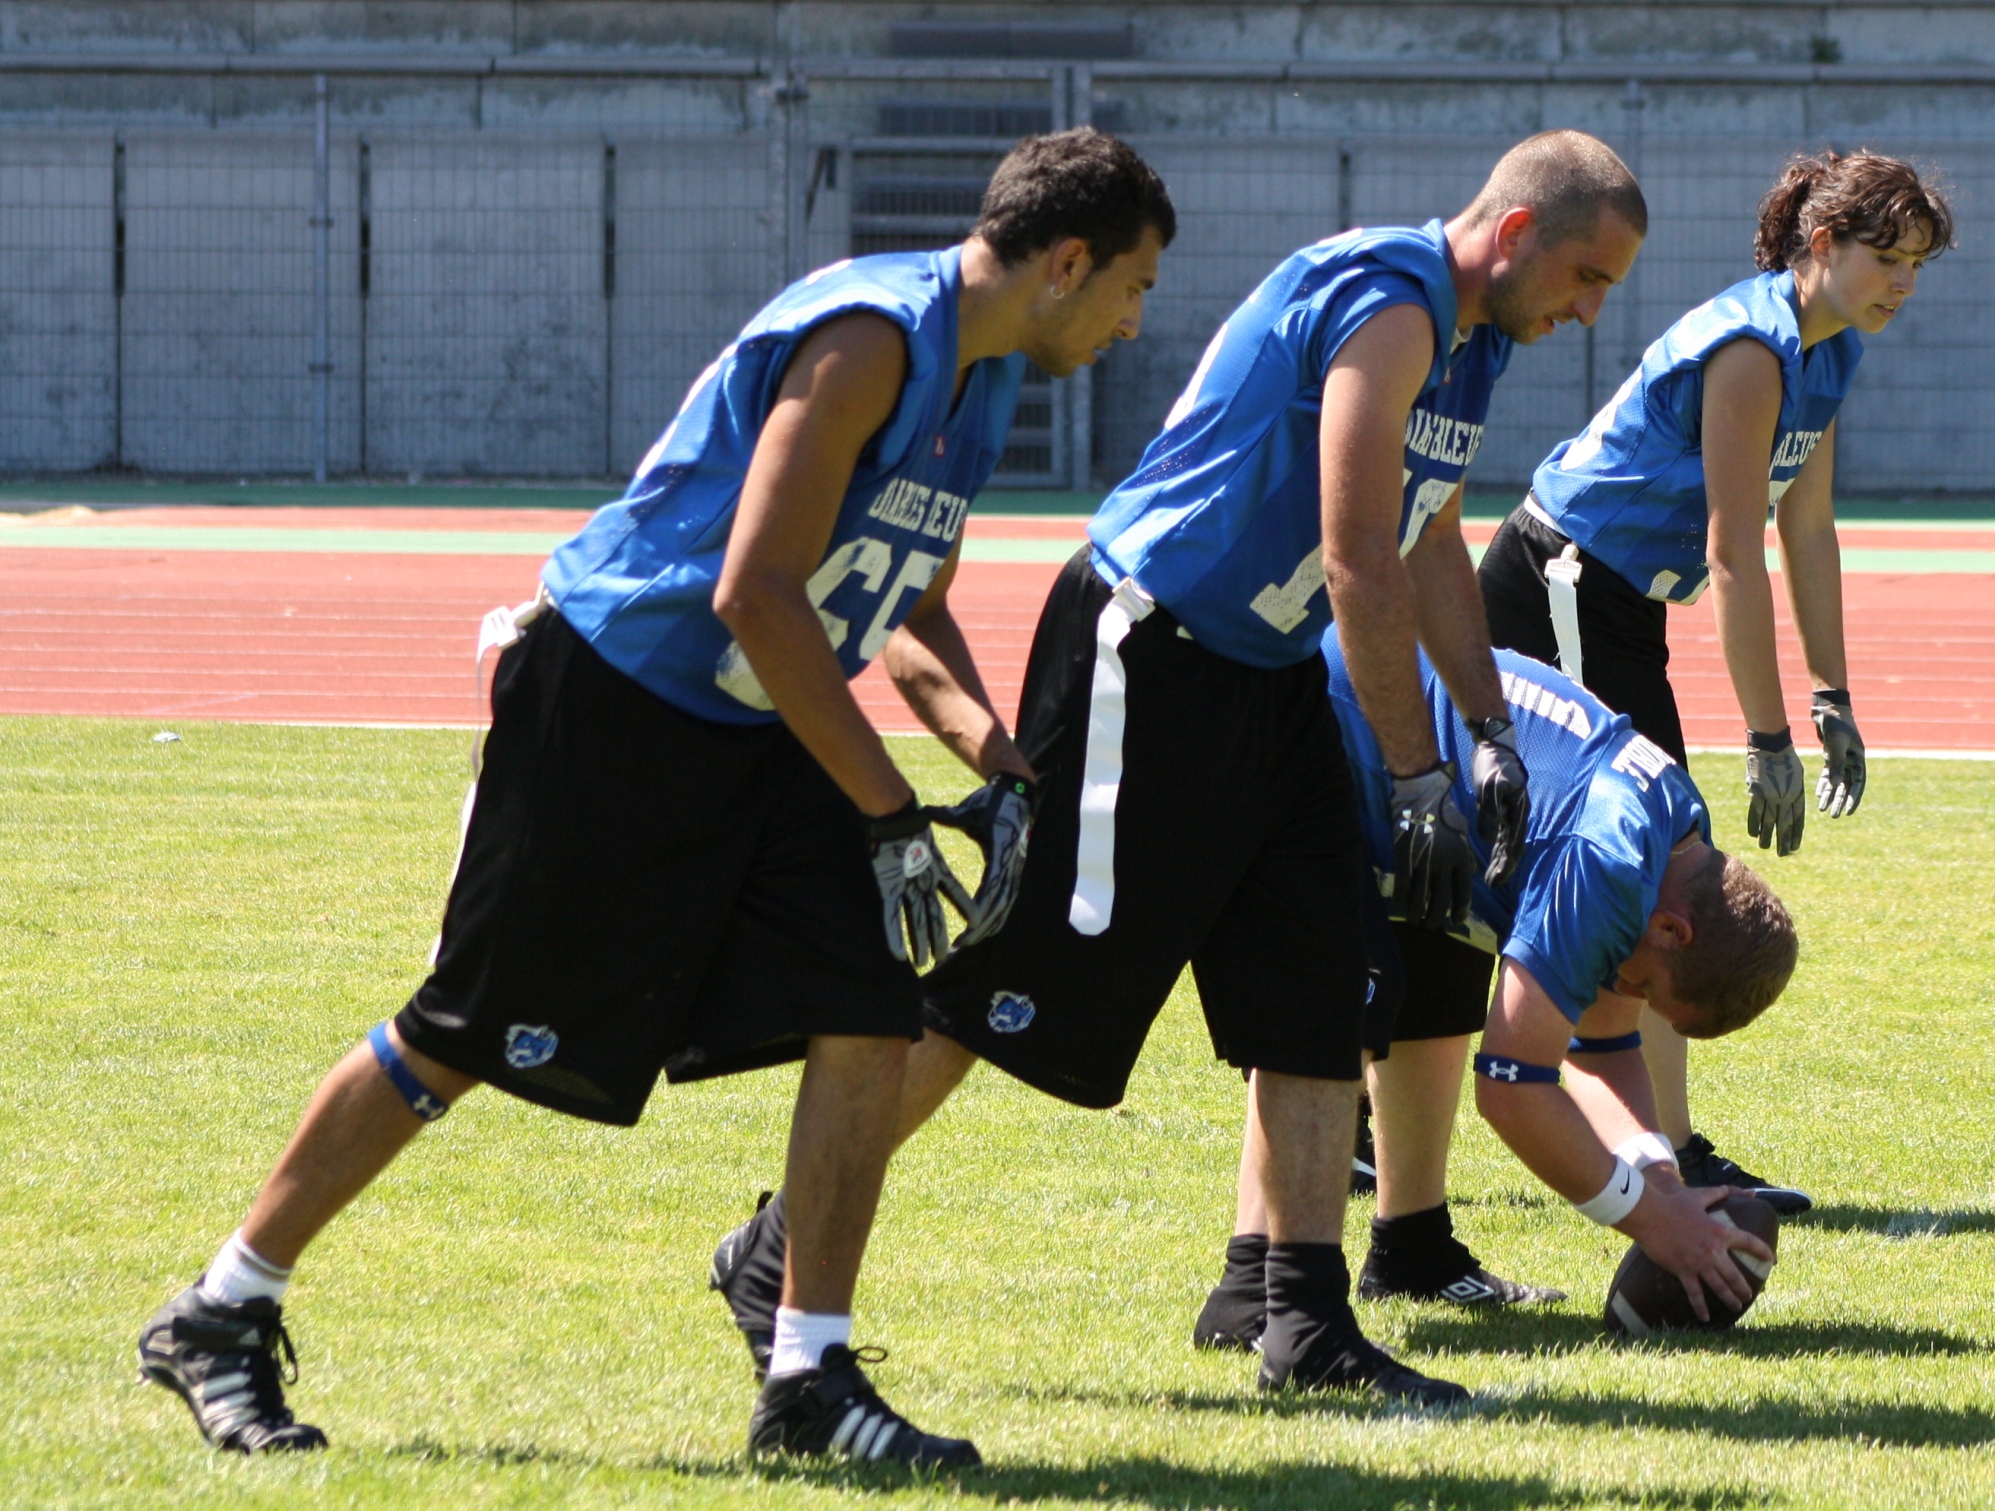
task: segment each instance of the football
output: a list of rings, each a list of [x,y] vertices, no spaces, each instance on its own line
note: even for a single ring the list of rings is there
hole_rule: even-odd
[[[1638,1245],[1631,1245],[1611,1281],[1602,1318],[1608,1332],[1638,1339],[1658,1329],[1720,1329],[1732,1326],[1745,1312],[1731,1310],[1706,1289],[1710,1322],[1699,1322],[1680,1279],[1650,1258]],[[1778,1252],[1778,1217],[1770,1205],[1759,1198],[1733,1195],[1712,1209],[1715,1218],[1759,1238]],[[1754,1301],[1764,1291],[1772,1266],[1736,1249],[1732,1252],[1750,1287]]]

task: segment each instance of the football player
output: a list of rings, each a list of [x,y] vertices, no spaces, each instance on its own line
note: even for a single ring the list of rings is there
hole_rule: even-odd
[[[279,1303],[305,1245],[425,1127],[481,1081],[566,1114],[634,1125],[660,1072],[679,1082],[805,1059],[788,1156],[793,1241],[774,1324],[774,1357],[750,1424],[750,1448],[921,1464],[978,1462],[971,1442],[921,1432],[879,1399],[850,1347],[851,1299],[894,1135],[908,1047],[922,1035],[918,966],[948,951],[945,894],[984,937],[1002,926],[1025,847],[1035,775],[991,707],[947,603],[965,512],[1003,452],[1026,359],[1065,375],[1137,329],[1175,220],[1163,183],[1125,143],[1086,128],[1023,141],[995,171],[975,233],[960,247],[844,261],[780,293],[701,376],[627,491],[548,561],[536,613],[496,670],[492,726],[433,971],[398,1016],[372,1031],[326,1078],[239,1232],[141,1332],[142,1371],[183,1398],[212,1444],[245,1452],[318,1448],[326,1439],[286,1408],[277,1360],[290,1352]],[[988,785],[954,810],[924,809],[855,701],[847,683],[880,654],[914,709]],[[936,821],[968,830],[989,859],[977,899],[950,876],[931,834]]]

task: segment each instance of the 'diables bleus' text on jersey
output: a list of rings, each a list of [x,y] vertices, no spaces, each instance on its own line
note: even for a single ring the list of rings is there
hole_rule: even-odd
[[[907,369],[901,396],[888,421],[862,452],[808,593],[847,678],[862,672],[931,584],[960,534],[970,502],[995,470],[1012,421],[1024,357],[979,360],[955,402],[960,247],[931,253],[890,254],[837,263],[793,285],[762,310],[693,385],[678,415],[642,462],[624,498],[600,510],[581,534],[555,551],[542,576],[561,613],[609,663],[682,711],[723,723],[766,723],[778,717],[743,653],[712,610],[712,600],[750,460],[793,352],[814,327],[841,315],[867,311],[894,321],[906,339]]]
[[[1291,665],[1315,654],[1331,615],[1321,565],[1320,421],[1324,380],[1332,359],[1358,327],[1393,304],[1417,304],[1433,321],[1436,348],[1428,377],[1411,411],[1405,439],[1399,549],[1405,556],[1460,483],[1481,441],[1493,386],[1507,364],[1514,344],[1487,324],[1455,343],[1457,306],[1443,226],[1355,230],[1302,249],[1284,261],[1223,324],[1137,470],[1104,501],[1090,528],[1096,571],[1113,584],[1131,576],[1205,647],[1252,666]]]
[[[1704,366],[1719,349],[1739,339],[1758,339],[1781,360],[1782,398],[1769,471],[1769,507],[1777,505],[1830,426],[1850,385],[1863,351],[1859,333],[1850,328],[1803,351],[1791,271],[1745,279],[1682,317],[1647,349],[1642,362],[1580,435],[1554,449],[1534,474],[1533,495],[1561,531],[1652,599],[1683,604],[1695,602],[1707,584],[1708,509],[1701,444]]]

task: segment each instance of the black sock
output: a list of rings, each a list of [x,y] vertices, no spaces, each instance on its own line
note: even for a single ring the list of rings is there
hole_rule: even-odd
[[[1227,1246],[1224,1273],[1206,1301],[1194,1329],[1194,1344],[1203,1347],[1246,1347],[1262,1332],[1265,1322],[1267,1237],[1255,1233],[1232,1236]]]
[[[1444,1202],[1436,1207],[1388,1219],[1375,1217],[1371,1223],[1373,1251],[1415,1251],[1443,1243],[1453,1237],[1451,1217],[1447,1206]]]
[[[1333,1334],[1360,1331],[1350,1307],[1350,1277],[1341,1245],[1317,1243],[1269,1244],[1265,1267],[1269,1318],[1283,1311],[1308,1317],[1319,1327]]]

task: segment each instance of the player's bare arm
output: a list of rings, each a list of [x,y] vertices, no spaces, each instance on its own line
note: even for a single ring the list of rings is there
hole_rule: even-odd
[[[806,589],[821,562],[860,451],[891,415],[905,377],[906,351],[900,331],[881,315],[856,314],[829,321],[798,347],[750,463],[713,605],[715,613],[733,634],[775,708],[798,739],[863,813],[878,818],[903,808],[915,795],[855,700]]]
[[[933,582],[884,647],[883,657],[889,674],[908,705],[953,754],[983,777],[1009,771],[1032,780],[1036,774],[1017,748],[982,683],[965,638],[950,609],[947,595],[961,560],[962,541],[959,536]]]
[[[1768,491],[1767,474],[1779,413],[1782,389],[1779,358],[1759,341],[1743,338],[1721,349],[1708,362],[1702,403],[1704,464],[1709,515],[1708,557],[1721,646],[1748,728],[1763,734],[1779,734],[1788,724],[1776,662],[1773,595],[1764,552]]]
[[[1372,318],[1343,344],[1325,377],[1320,428],[1323,562],[1330,599],[1357,695],[1390,769],[1397,775],[1419,774],[1440,759],[1419,680],[1415,648],[1418,628],[1412,591],[1398,553],[1397,529],[1402,505],[1404,438],[1408,416],[1432,364],[1435,336],[1431,317],[1415,305],[1394,305]]]
[[[1487,616],[1461,525],[1465,485],[1458,485],[1441,511],[1427,525],[1405,562],[1420,641],[1456,706],[1468,719],[1484,720],[1507,714],[1489,639]]]
[[[1789,602],[1812,686],[1817,689],[1848,689],[1849,682],[1844,633],[1841,557],[1833,505],[1833,482],[1835,423],[1831,423],[1781,499],[1776,514],[1778,546]]]
[[[1485,1074],[1476,1077],[1478,1110],[1526,1166],[1557,1193],[1584,1211],[1612,1195],[1627,1163],[1608,1148],[1601,1129],[1568,1090],[1549,1079],[1508,1081]],[[1680,1278],[1700,1320],[1709,1320],[1706,1287],[1735,1311],[1749,1304],[1753,1292],[1730,1252],[1740,1248],[1765,1261],[1772,1251],[1708,1216],[1704,1208],[1727,1194],[1724,1188],[1694,1192],[1666,1178],[1645,1181],[1635,1207],[1608,1224],[1640,1244],[1650,1257]],[[1484,1056],[1521,1067],[1556,1067],[1565,1059],[1572,1026],[1526,968],[1505,957],[1483,1042]],[[1599,1111],[1618,1101],[1605,1134],[1641,1120],[1633,1074],[1610,1067],[1608,1080],[1587,1088]],[[1609,1038],[1608,1029],[1633,1030],[1630,998],[1592,1008],[1580,1021],[1584,1036]]]

